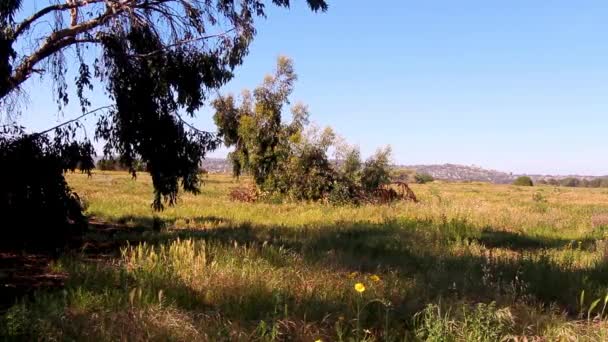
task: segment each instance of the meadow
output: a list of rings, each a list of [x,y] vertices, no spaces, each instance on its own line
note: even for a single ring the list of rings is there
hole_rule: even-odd
[[[544,186],[524,187],[478,183],[430,183],[411,186],[421,202],[398,202],[388,205],[337,206],[319,203],[242,203],[229,200],[230,190],[247,182],[224,175],[209,175],[199,196],[183,194],[178,205],[157,213],[151,209],[152,187],[150,178],[141,172],[135,180],[125,172],[96,172],[91,176],[70,173],[67,181],[83,199],[92,226],[81,246],[52,262],[48,270],[65,278],[62,288],[43,290],[20,300],[4,312],[0,321],[0,337],[9,340],[141,341],[145,340],[260,341],[498,341],[502,340],[593,341],[608,340],[607,306],[608,298],[608,190]]]

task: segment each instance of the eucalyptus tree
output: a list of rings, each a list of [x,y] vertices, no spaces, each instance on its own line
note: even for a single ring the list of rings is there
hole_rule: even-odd
[[[118,156],[133,172],[136,161],[144,161],[152,177],[155,191],[153,206],[160,210],[164,203],[174,204],[180,188],[196,194],[200,185],[198,169],[200,160],[220,142],[215,135],[188,124],[182,117],[192,117],[215,91],[232,78],[236,67],[242,63],[256,32],[256,20],[265,17],[269,6],[290,7],[290,0],[68,0],[33,1],[5,0],[0,3],[0,108],[2,112],[0,143],[2,162],[12,160],[11,170],[4,170],[0,178],[18,177],[20,181],[1,179],[2,204],[6,208],[14,208],[16,192],[31,188],[26,178],[20,176],[25,168],[40,167],[34,162],[46,156],[55,160],[52,172],[59,172],[79,166],[86,169],[92,166],[90,141],[78,138],[79,119],[89,115],[97,117],[95,138],[104,141],[104,154]],[[59,107],[64,109],[71,100],[76,100],[81,110],[74,119],[43,132],[27,133],[19,123],[18,105],[25,94],[25,84],[36,75],[52,80],[52,89],[41,89],[37,91],[53,91]],[[109,102],[103,108],[91,108],[92,92],[104,93]],[[328,6],[325,0],[305,0],[312,11],[326,11]],[[12,158],[18,149],[31,152],[29,157]]]

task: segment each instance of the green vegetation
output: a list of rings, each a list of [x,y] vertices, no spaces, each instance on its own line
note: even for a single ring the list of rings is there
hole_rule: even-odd
[[[103,171],[129,171],[130,168],[137,172],[142,172],[146,170],[145,163],[138,160],[131,163],[131,166],[125,164],[120,161],[119,158],[111,157],[105,157],[97,161],[96,165],[96,169]]]
[[[608,338],[605,307],[608,243],[607,195],[602,189],[566,189],[530,188],[478,183],[436,183],[412,186],[421,202],[398,202],[391,205],[332,206],[319,203],[286,202],[281,204],[231,202],[228,193],[248,180],[210,174],[200,196],[184,195],[179,205],[158,213],[150,209],[149,198],[153,191],[152,179],[144,174],[133,180],[126,172],[95,172],[92,178],[78,174],[68,175],[69,183],[87,203],[92,226],[83,247],[54,261],[47,271],[66,277],[64,288],[39,292],[12,305],[0,318],[0,339],[36,340],[40,339],[113,341],[118,340],[286,340],[325,341],[357,339],[365,340],[494,341],[525,336],[530,339],[596,341]],[[354,288],[358,282],[366,288],[362,293]]]
[[[435,181],[434,180],[434,177],[429,174],[425,173],[415,174],[415,182],[419,184],[424,184]]]
[[[359,150],[346,144],[338,146],[336,134],[330,127],[321,130],[313,125],[309,125],[309,115],[307,107],[301,103],[292,107],[293,120],[288,123],[283,122],[282,113],[297,80],[292,61],[284,56],[278,58],[276,72],[271,76],[266,76],[262,84],[253,91],[253,96],[248,90],[244,90],[241,97],[241,104],[237,106],[232,95],[220,97],[212,103],[216,111],[214,119],[225,145],[235,149],[229,155],[233,168],[233,175],[238,178],[245,172],[251,175],[259,192],[275,198],[285,197],[289,199],[318,201],[328,200],[334,203],[358,203],[365,199],[376,197],[390,181],[390,148],[381,149],[362,165]],[[335,148],[341,155],[343,163],[342,168],[331,164],[328,154],[329,148]]]
[[[106,157],[118,156],[121,165],[134,173],[143,164],[153,179],[153,207],[158,210],[175,203],[180,192],[198,193],[200,185],[200,163],[207,153],[218,148],[220,142],[211,129],[201,130],[184,120],[183,116],[192,118],[210,96],[233,78],[235,69],[242,64],[256,33],[257,19],[266,18],[269,5],[290,8],[291,1],[235,0],[164,0],[159,2],[143,0],[123,1],[67,1],[61,4],[51,1],[34,6],[23,6],[22,0],[11,0],[0,3],[0,162],[4,169],[0,175],[0,212],[8,214],[3,225],[10,234],[2,240],[13,240],[9,245],[31,244],[24,238],[33,238],[41,242],[57,242],[61,246],[80,229],[70,224],[82,221],[82,209],[77,197],[66,184],[63,172],[77,168],[87,172],[94,166],[92,156],[96,153],[90,138],[104,142],[103,152]],[[38,132],[31,132],[21,125],[21,103],[26,103],[29,79],[35,74],[54,86],[35,90],[45,92],[45,96],[53,95],[60,114],[76,98],[80,112],[64,122]],[[303,0],[312,11],[326,11],[329,5],[323,0]],[[82,119],[95,118],[94,132],[86,132]],[[90,96],[94,91],[105,105],[93,109]],[[51,237],[49,226],[57,233]]]
[[[562,179],[556,179],[552,178],[539,180],[538,184],[555,186],[574,187],[597,188],[608,188],[608,178],[604,177],[601,177],[590,179],[571,177],[567,177]]]
[[[513,183],[513,185],[520,186],[532,186],[534,185],[532,180],[530,177],[526,176],[519,176]]]

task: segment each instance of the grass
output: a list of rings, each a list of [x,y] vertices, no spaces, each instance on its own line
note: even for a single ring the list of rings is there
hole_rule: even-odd
[[[228,200],[228,191],[239,184],[229,176],[213,175],[208,178],[200,196],[182,195],[179,205],[159,213],[151,211],[152,188],[150,179],[142,173],[135,180],[125,173],[96,172],[91,178],[81,174],[68,175],[69,184],[84,198],[92,224],[106,228],[91,230],[82,249],[61,257],[49,267],[51,271],[68,275],[63,289],[43,291],[17,301],[1,318],[0,333],[5,339],[104,340],[260,340],[343,341],[372,340],[485,341],[534,339],[555,340],[605,340],[608,336],[604,298],[608,291],[608,192],[601,189],[522,187],[476,183],[432,183],[412,186],[421,202],[388,205],[334,206],[315,203],[235,203]],[[364,283],[365,292],[356,292],[355,283]]]

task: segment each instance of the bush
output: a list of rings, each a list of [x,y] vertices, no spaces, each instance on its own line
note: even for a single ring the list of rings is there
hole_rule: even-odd
[[[568,177],[559,181],[560,185],[566,187],[577,187],[581,186],[582,183],[581,180],[573,177]]]
[[[391,182],[390,171],[390,158],[391,150],[388,146],[387,148],[378,150],[375,155],[366,161],[363,168],[361,178],[361,185],[365,191],[371,193],[383,186]]]
[[[77,166],[87,170],[93,166],[91,145],[74,143],[58,145],[54,144],[45,137],[20,135],[16,136],[0,135],[0,206],[0,210],[3,214],[2,246],[20,248],[24,247],[47,248],[57,247],[66,242],[68,238],[82,231],[87,226],[79,197],[68,186],[64,178],[64,171],[75,170]]]
[[[301,152],[289,160],[287,170],[277,173],[278,177],[286,177],[290,180],[284,183],[289,185],[287,191],[291,198],[302,200],[311,200],[316,201],[321,199],[331,192],[334,183],[336,178],[336,173],[332,167],[327,157],[325,150],[315,145],[311,144],[304,147]]]
[[[425,173],[420,173],[422,174],[416,174],[414,178],[416,183],[421,184],[429,183],[434,181],[434,177],[429,174]]]
[[[513,185],[520,186],[532,186],[534,185],[532,180],[530,177],[526,176],[519,176],[513,183]]]
[[[347,178],[343,178],[335,181],[331,190],[328,197],[328,201],[333,204],[341,205],[348,204],[359,204],[361,200],[362,195],[359,187],[354,183]]]

